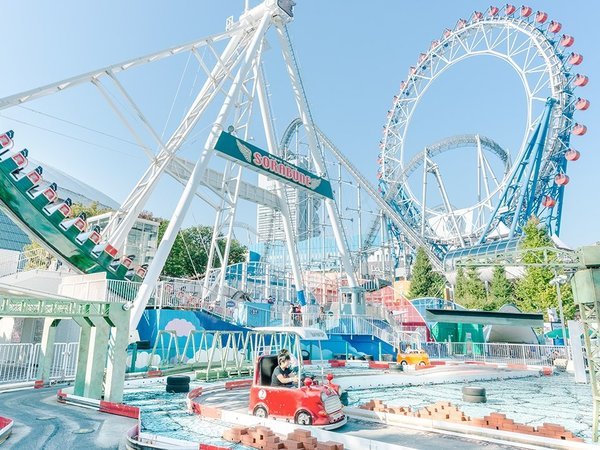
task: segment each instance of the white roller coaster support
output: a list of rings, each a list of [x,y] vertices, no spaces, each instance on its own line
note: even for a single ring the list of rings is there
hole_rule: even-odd
[[[176,207],[169,224],[135,300],[130,318],[130,331],[134,331],[141,317],[156,284],[161,271],[174,243],[177,234],[194,195],[203,177],[224,123],[234,105],[233,101],[237,96],[243,81],[251,68],[265,33],[269,26],[272,12],[266,9],[263,3],[244,15],[241,20],[245,19],[248,23],[247,30],[255,26],[251,41],[245,52],[243,62],[240,66],[233,82],[219,112],[217,117],[188,182]],[[193,121],[195,125],[199,117]]]
[[[292,85],[296,102],[301,119],[306,131],[312,158],[319,176],[327,177],[327,171],[325,162],[322,154],[318,147],[316,129],[312,119],[301,81],[299,71],[293,54],[293,50],[284,25],[277,25],[277,29],[283,56]],[[332,228],[342,264],[343,269],[348,278],[348,285],[353,288],[358,287],[358,283],[355,275],[348,248],[343,236],[342,226],[334,200],[325,198],[324,202]],[[356,305],[354,301],[352,304],[352,312],[356,314]]]
[[[410,239],[413,245],[422,247],[427,253],[434,268],[441,271],[442,269],[442,261],[431,250],[430,246],[423,240],[421,236],[400,218],[393,208],[382,198],[374,187],[369,182],[333,143],[324,133],[318,130],[320,139],[323,141],[338,160],[344,167],[357,181],[378,205],[386,216]]]
[[[429,160],[429,164],[438,184],[439,189],[447,212],[451,219],[454,228],[460,241],[462,247],[464,247],[465,243],[454,212],[450,203],[443,181],[441,174],[439,170],[439,166],[433,162],[434,161]]]
[[[297,294],[305,290],[304,289],[297,248],[290,216],[289,206],[285,194],[285,187],[282,182],[276,181],[276,187],[277,195],[279,199],[280,209],[286,241],[287,250],[290,256],[290,261]],[[256,67],[257,87],[257,93],[267,144],[267,149],[270,153],[277,154],[277,143],[273,127],[272,118],[267,95],[264,83],[262,67]]]

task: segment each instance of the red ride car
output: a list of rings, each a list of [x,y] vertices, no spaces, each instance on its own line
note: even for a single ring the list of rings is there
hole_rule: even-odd
[[[297,384],[293,387],[279,387],[271,386],[272,374],[278,364],[277,355],[260,356],[257,360],[254,375],[253,384],[250,391],[249,412],[259,417],[282,419],[303,425],[310,425],[317,426],[327,429],[335,429],[345,424],[347,419],[343,411],[339,395],[339,386],[332,382],[333,374],[328,374],[326,384],[320,384],[309,377],[305,377],[303,387]]]

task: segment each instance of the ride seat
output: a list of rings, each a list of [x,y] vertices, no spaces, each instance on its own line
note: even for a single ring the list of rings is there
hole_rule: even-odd
[[[260,367],[261,381],[261,386],[271,386],[272,375],[274,371],[278,364],[277,360],[277,356],[266,356],[261,359]]]

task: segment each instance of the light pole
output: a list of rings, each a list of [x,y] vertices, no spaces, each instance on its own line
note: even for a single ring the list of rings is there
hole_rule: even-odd
[[[560,285],[567,283],[568,278],[565,274],[558,275],[555,270],[555,276],[548,284],[556,286],[559,309],[560,318],[562,330],[563,340],[565,347],[568,359],[570,359],[570,354],[569,347],[567,343],[567,338],[566,333],[564,316],[562,299]]]

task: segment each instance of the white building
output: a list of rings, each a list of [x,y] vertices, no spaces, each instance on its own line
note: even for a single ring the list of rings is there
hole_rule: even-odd
[[[297,241],[302,241],[321,235],[320,216],[319,214],[321,203],[320,199],[309,195],[304,189],[297,189],[284,183],[285,189],[284,199],[286,197],[290,211],[291,221]],[[282,218],[280,212],[268,207],[261,205],[257,205],[257,226],[259,242],[277,241],[282,242],[286,240],[284,231]],[[259,173],[258,180],[259,187],[273,191],[276,189],[276,183],[273,179]]]

